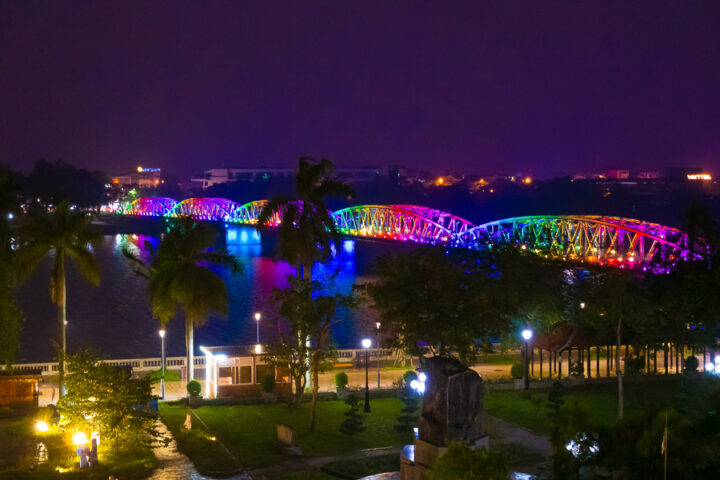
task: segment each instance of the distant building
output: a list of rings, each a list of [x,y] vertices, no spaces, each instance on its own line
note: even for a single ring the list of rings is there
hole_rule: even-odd
[[[156,188],[163,182],[161,168],[154,168],[138,166],[135,172],[111,177],[111,181],[113,185],[124,186],[134,186],[144,188]]]
[[[227,168],[213,168],[204,171],[202,176],[192,178],[191,181],[201,185],[204,190],[215,185],[224,184],[240,181],[243,182],[252,182],[271,179],[272,178],[291,178],[295,175],[296,169],[292,168],[235,168],[231,167]],[[376,167],[361,167],[357,168],[335,168],[335,174],[336,178],[348,183],[365,182],[369,182],[374,181],[380,177],[381,173],[381,169]]]
[[[603,172],[602,178],[611,179],[626,179],[630,178],[630,171],[627,169],[608,169]]]
[[[693,176],[695,175],[707,173],[704,168],[696,166],[692,167],[672,167],[666,169],[666,174],[667,179],[672,180],[681,181],[685,181],[689,179],[688,175]]]

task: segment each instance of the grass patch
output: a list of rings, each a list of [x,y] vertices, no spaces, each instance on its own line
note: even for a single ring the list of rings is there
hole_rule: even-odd
[[[370,456],[356,460],[332,462],[327,464],[322,467],[323,471],[340,478],[356,479],[371,475],[387,472],[399,471],[400,465],[400,460],[398,452],[393,454]]]
[[[306,456],[322,456],[337,455],[368,448],[404,445],[412,441],[412,433],[400,433],[395,430],[396,418],[400,413],[403,404],[396,397],[371,400],[372,413],[365,414],[364,425],[366,430],[350,437],[339,432],[338,428],[345,418],[343,414],[350,407],[341,401],[318,402],[316,433],[309,433],[310,404],[304,404],[293,410],[282,404],[255,405],[204,406],[195,410],[212,431],[240,461],[244,467],[264,467],[287,458],[276,446],[276,428],[279,423],[290,425],[295,431],[296,441]],[[160,411],[172,431],[185,420],[185,408],[161,403]]]
[[[530,464],[542,462],[546,460],[546,458],[523,445],[518,443],[497,441],[492,442],[491,449],[493,453],[497,453],[505,458],[509,464],[509,465],[514,466]]]
[[[492,391],[487,394],[484,400],[485,409],[491,414],[540,434],[550,434],[552,426],[547,414],[548,389],[530,391],[529,396],[522,391]],[[667,407],[673,404],[679,380],[675,378],[661,378],[644,377],[625,381],[625,409],[627,414],[637,409],[647,410]],[[598,422],[610,426],[615,424],[617,415],[617,383],[603,384],[587,385],[567,388],[564,399],[566,407],[576,402],[590,411]]]
[[[479,364],[494,365],[511,365],[522,362],[521,356],[518,354],[488,354],[479,356],[477,360]]]

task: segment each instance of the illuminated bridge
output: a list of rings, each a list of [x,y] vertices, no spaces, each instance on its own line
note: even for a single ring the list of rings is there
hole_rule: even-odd
[[[538,254],[570,260],[578,260],[627,268],[647,268],[651,265],[670,264],[680,259],[687,259],[691,256],[687,233],[674,228],[634,219],[587,215],[558,215],[514,217],[477,225],[447,212],[415,205],[359,205],[330,213],[342,235],[462,248],[489,249],[507,245],[529,250]],[[119,214],[169,218],[187,216],[203,220],[239,224],[256,225],[260,213],[268,202],[264,200],[241,204],[222,198],[191,198],[179,202],[168,197],[142,197],[115,210]],[[269,224],[276,227],[282,220],[282,212],[275,212]]]

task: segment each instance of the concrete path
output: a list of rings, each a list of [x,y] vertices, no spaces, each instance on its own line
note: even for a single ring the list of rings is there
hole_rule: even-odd
[[[190,459],[178,451],[176,443],[164,423],[158,420],[156,423],[156,427],[163,437],[171,439],[167,446],[160,445],[153,448],[153,452],[158,460],[158,467],[149,479],[152,480],[208,480],[212,477],[207,477],[198,473]],[[244,473],[229,479],[232,480],[253,480],[251,475]]]
[[[548,437],[535,434],[525,429],[484,412],[483,415],[483,423],[488,433],[492,437],[499,438],[504,442],[520,444],[533,451],[545,457],[550,457],[552,454],[552,448]]]
[[[369,449],[352,452],[346,454],[334,456],[316,457],[296,457],[266,468],[253,470],[252,473],[254,479],[261,480],[298,471],[307,470],[314,468],[319,468],[328,463],[347,460],[356,460],[369,457],[391,454],[398,454],[398,466],[400,449],[392,447]]]

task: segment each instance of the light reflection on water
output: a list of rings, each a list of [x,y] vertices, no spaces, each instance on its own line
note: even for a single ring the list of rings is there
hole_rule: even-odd
[[[82,279],[72,265],[68,265],[68,350],[71,354],[81,348],[90,348],[109,358],[158,356],[159,352],[158,322],[153,318],[146,292],[147,280],[137,275],[122,253],[123,246],[138,253],[141,259],[148,260],[150,256],[148,246],[157,244],[159,238],[146,235],[106,235],[105,241],[96,251],[101,270],[101,283],[99,287],[92,286]],[[229,290],[229,313],[227,317],[211,316],[207,323],[195,330],[196,351],[200,345],[255,344],[255,325],[252,315],[257,311],[264,312],[261,327],[261,342],[277,334],[282,328],[273,311],[270,298],[273,288],[284,285],[287,275],[295,274],[295,269],[286,263],[273,260],[273,246],[261,242],[254,228],[232,228],[225,230],[225,243],[228,250],[237,255],[244,268],[243,273],[232,276],[225,267],[215,270],[226,280]],[[27,318],[21,337],[19,362],[49,361],[56,355],[53,343],[57,330],[56,309],[49,299],[49,261],[47,260],[18,292],[18,298]],[[326,278],[336,273],[333,285],[342,292],[348,294],[359,276],[366,276],[376,258],[388,250],[386,245],[364,244],[358,249],[355,241],[346,240],[333,260],[325,264],[316,264],[313,270],[313,279]],[[365,322],[359,312],[340,312],[344,320],[335,330],[335,340],[340,348],[355,347],[358,336],[363,334]],[[168,356],[184,355],[184,319],[180,314],[166,326]]]

